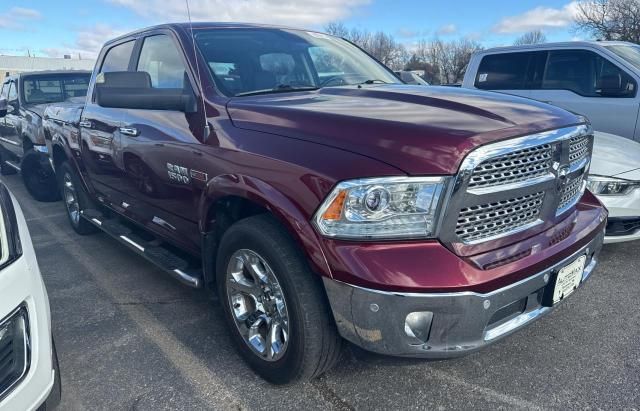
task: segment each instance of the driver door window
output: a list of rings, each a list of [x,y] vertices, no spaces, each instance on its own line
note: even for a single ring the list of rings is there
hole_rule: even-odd
[[[170,89],[183,88],[185,84],[185,67],[181,57],[175,45],[170,37],[166,35],[157,35],[155,36],[147,37],[144,41],[138,62],[137,71],[143,71],[149,73],[151,80],[152,87],[157,88],[168,88]]]

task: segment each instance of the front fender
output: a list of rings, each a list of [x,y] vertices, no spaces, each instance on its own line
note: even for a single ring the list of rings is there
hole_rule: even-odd
[[[271,212],[281,223],[299,245],[308,258],[316,272],[324,276],[332,278],[332,274],[321,246],[319,237],[309,221],[297,206],[277,189],[265,182],[257,178],[244,175],[227,174],[216,177],[209,181],[202,195],[199,206],[200,224],[201,232],[206,233],[212,231],[214,222],[208,217],[210,208],[219,200],[231,196],[243,198],[259,205]]]

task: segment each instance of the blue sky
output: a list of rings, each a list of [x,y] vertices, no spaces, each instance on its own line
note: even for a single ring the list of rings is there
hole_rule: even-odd
[[[576,1],[558,0],[522,0],[514,1],[482,0],[435,1],[431,0],[189,0],[193,20],[262,22],[320,29],[329,21],[342,21],[348,26],[373,30],[383,30],[394,35],[410,47],[419,39],[437,36],[447,40],[467,36],[487,46],[510,44],[516,37],[531,29],[542,29],[550,41],[570,40],[576,38],[571,26],[571,18],[575,10]],[[0,54],[25,55],[27,48],[31,54],[57,56],[69,53],[91,58],[98,51],[102,43],[115,35],[137,28],[166,21],[186,21],[185,0],[69,0],[65,1],[41,0],[3,0],[0,4]]]

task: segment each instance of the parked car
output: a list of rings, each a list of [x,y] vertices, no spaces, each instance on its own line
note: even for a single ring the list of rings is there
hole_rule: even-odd
[[[71,97],[85,96],[91,73],[87,71],[42,71],[18,74],[5,79],[0,92],[0,173],[4,175],[21,171],[26,188],[35,199],[41,201],[55,201],[60,198],[53,170],[50,164],[42,128],[42,115],[47,105],[54,102],[59,102]]]
[[[605,243],[615,243],[640,239],[640,143],[628,140],[622,137],[596,131],[595,138],[592,164],[587,185],[588,189],[597,196],[609,211],[609,216],[605,239]]]
[[[48,296],[41,276],[25,220],[18,204],[4,184],[0,182],[0,410],[6,411],[19,410],[52,409],[60,400],[60,379],[57,356],[52,338],[50,313]]]
[[[640,81],[640,45],[624,42],[601,41],[597,42],[569,42],[495,48],[481,51],[473,55],[464,78],[463,87],[504,92],[546,102],[586,116],[591,122],[595,130],[621,136],[634,140],[640,140],[640,128],[636,127],[640,104],[638,85]]]
[[[427,86],[430,84],[417,74],[411,71],[396,71],[395,73],[403,82],[407,84],[418,85],[423,85]]]
[[[68,102],[49,106],[45,115],[51,153],[71,225],[79,235],[102,230],[190,287],[206,287],[217,292],[236,347],[251,367],[270,382],[283,383],[315,377],[332,367],[339,357],[342,337],[375,353],[444,359],[471,353],[514,332],[551,311],[593,273],[604,236],[607,213],[595,197],[584,190],[594,139],[586,120],[556,107],[511,96],[452,88],[403,85],[391,71],[348,42],[322,33],[257,25],[201,23],[162,25],[131,33],[107,42],[99,55],[84,105]]]

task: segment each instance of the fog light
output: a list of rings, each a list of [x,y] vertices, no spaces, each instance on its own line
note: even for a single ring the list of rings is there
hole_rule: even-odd
[[[14,384],[26,374],[29,368],[29,347],[27,314],[26,309],[21,307],[0,323],[0,399],[14,386]]]
[[[409,337],[418,339],[421,343],[426,343],[429,337],[430,330],[433,317],[433,312],[413,312],[408,314],[405,320],[405,325],[404,327],[406,335]]]

